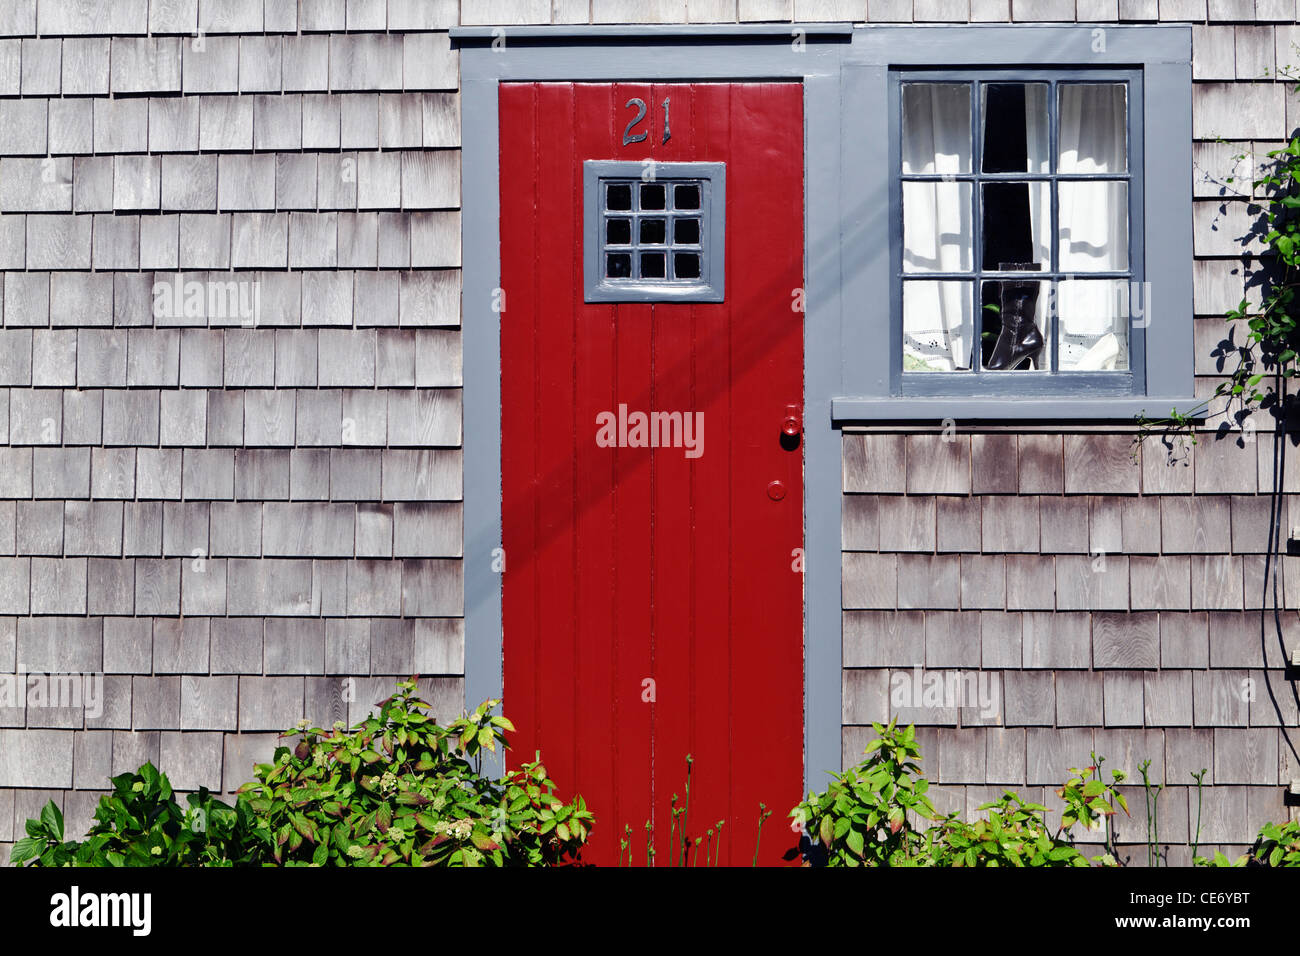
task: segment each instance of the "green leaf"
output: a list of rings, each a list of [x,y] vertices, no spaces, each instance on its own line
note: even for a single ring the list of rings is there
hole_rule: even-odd
[[[64,833],[64,820],[62,812],[53,801],[48,801],[41,811],[40,818],[46,830],[55,840],[62,841]]]
[[[845,841],[850,850],[861,858],[864,853],[864,837],[862,831],[855,829],[849,830]]]
[[[19,865],[39,856],[42,849],[45,845],[45,841],[32,837],[28,837],[17,840],[13,845],[10,852],[10,865]]]

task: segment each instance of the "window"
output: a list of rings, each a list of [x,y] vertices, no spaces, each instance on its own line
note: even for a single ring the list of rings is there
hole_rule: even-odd
[[[723,267],[725,191],[724,169],[721,163],[639,163],[588,161],[584,173],[584,264],[586,301],[628,302],[681,301],[720,302],[723,298]]]
[[[983,393],[1017,394],[1061,387],[1127,393],[1141,387],[1140,349],[1142,301],[1142,224],[1140,135],[1132,134],[1133,117],[1140,114],[1141,76],[1136,71],[974,71],[895,71],[891,89],[898,132],[893,140],[893,208],[899,212],[894,243],[895,313],[902,326],[900,362],[904,394]]]
[[[836,423],[875,421],[1131,421],[1134,415],[1194,409],[1193,319],[1191,30],[1184,25],[872,26],[855,30],[843,60],[837,131],[809,114],[808,142],[839,132],[842,175],[833,196],[822,187],[828,172],[809,167],[809,202],[840,211],[840,240],[830,252],[809,242],[809,321],[823,305],[838,310],[839,328],[829,333],[842,360],[830,415]],[[1043,345],[1012,335],[1001,361],[993,361],[1004,317]],[[905,187],[914,215],[929,200],[931,217],[911,215],[904,231]],[[904,87],[910,84],[908,108],[917,120],[904,129]]]

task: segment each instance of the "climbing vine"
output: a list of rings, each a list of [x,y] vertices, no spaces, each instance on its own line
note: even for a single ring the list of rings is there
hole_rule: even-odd
[[[1268,153],[1262,176],[1252,183],[1259,215],[1255,230],[1266,248],[1255,256],[1260,267],[1259,302],[1253,306],[1246,297],[1224,317],[1229,324],[1245,327],[1245,340],[1231,351],[1236,361],[1211,398],[1185,413],[1173,408],[1167,418],[1139,416],[1135,449],[1151,434],[1162,431],[1168,444],[1173,437],[1185,436],[1195,445],[1194,421],[1205,416],[1217,398],[1226,400],[1225,409],[1238,405],[1237,418],[1242,421],[1252,409],[1279,408],[1284,403],[1287,381],[1297,376],[1297,355],[1300,351],[1300,301],[1296,300],[1300,281],[1300,131],[1284,146]],[[1279,79],[1296,80],[1291,74],[1281,74]]]

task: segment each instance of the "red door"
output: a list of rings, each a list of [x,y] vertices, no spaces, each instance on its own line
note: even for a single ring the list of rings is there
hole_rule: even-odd
[[[540,751],[550,773],[569,793],[582,792],[597,819],[586,861],[615,864],[625,825],[632,828],[632,860],[645,864],[647,821],[653,824],[657,866],[669,861],[672,800],[684,807],[688,754],[693,757],[687,834],[701,838],[699,865],[708,851],[707,831],[725,821],[711,851],[725,865],[752,862],[761,802],[774,813],[763,829],[761,861],[775,864],[793,843],[786,815],[801,795],[803,771],[802,447],[782,428],[803,406],[803,89],[796,83],[607,84],[519,83],[500,86],[501,269],[505,306],[501,321],[504,709],[514,722],[513,765]],[[588,302],[584,293],[584,161],[725,164],[725,215],[704,224],[721,231],[725,278],[722,302],[642,302]],[[638,441],[636,413],[681,413],[683,423],[696,423],[695,444]]]

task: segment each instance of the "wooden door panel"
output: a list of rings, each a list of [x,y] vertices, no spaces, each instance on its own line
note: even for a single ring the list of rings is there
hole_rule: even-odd
[[[721,860],[739,865],[752,859],[760,799],[775,811],[765,842],[764,862],[776,862],[786,846],[784,813],[799,798],[802,782],[803,680],[802,578],[791,553],[802,545],[802,451],[779,444],[786,406],[802,404],[802,314],[791,306],[803,273],[802,89],[798,84],[551,84],[502,84],[500,97],[502,282],[507,304],[501,318],[503,527],[506,567],[503,585],[505,709],[517,726],[513,764],[541,749],[549,770],[566,788],[582,792],[598,818],[588,860],[615,863],[624,824],[632,825],[636,860],[644,861],[645,822],[654,821],[659,865],[667,863],[672,793],[683,799],[687,753],[694,757],[689,832],[699,835],[724,819]],[[658,162],[720,162],[726,165],[725,299],[719,303],[646,302],[586,303],[583,292],[583,161],[648,159]],[[627,410],[703,413],[703,455],[692,457],[682,448],[601,447],[595,440],[597,414]],[[643,141],[624,146],[633,96],[647,102]],[[670,100],[670,136],[663,141],[663,100]],[[786,486],[780,501],[767,494],[773,480]]]

